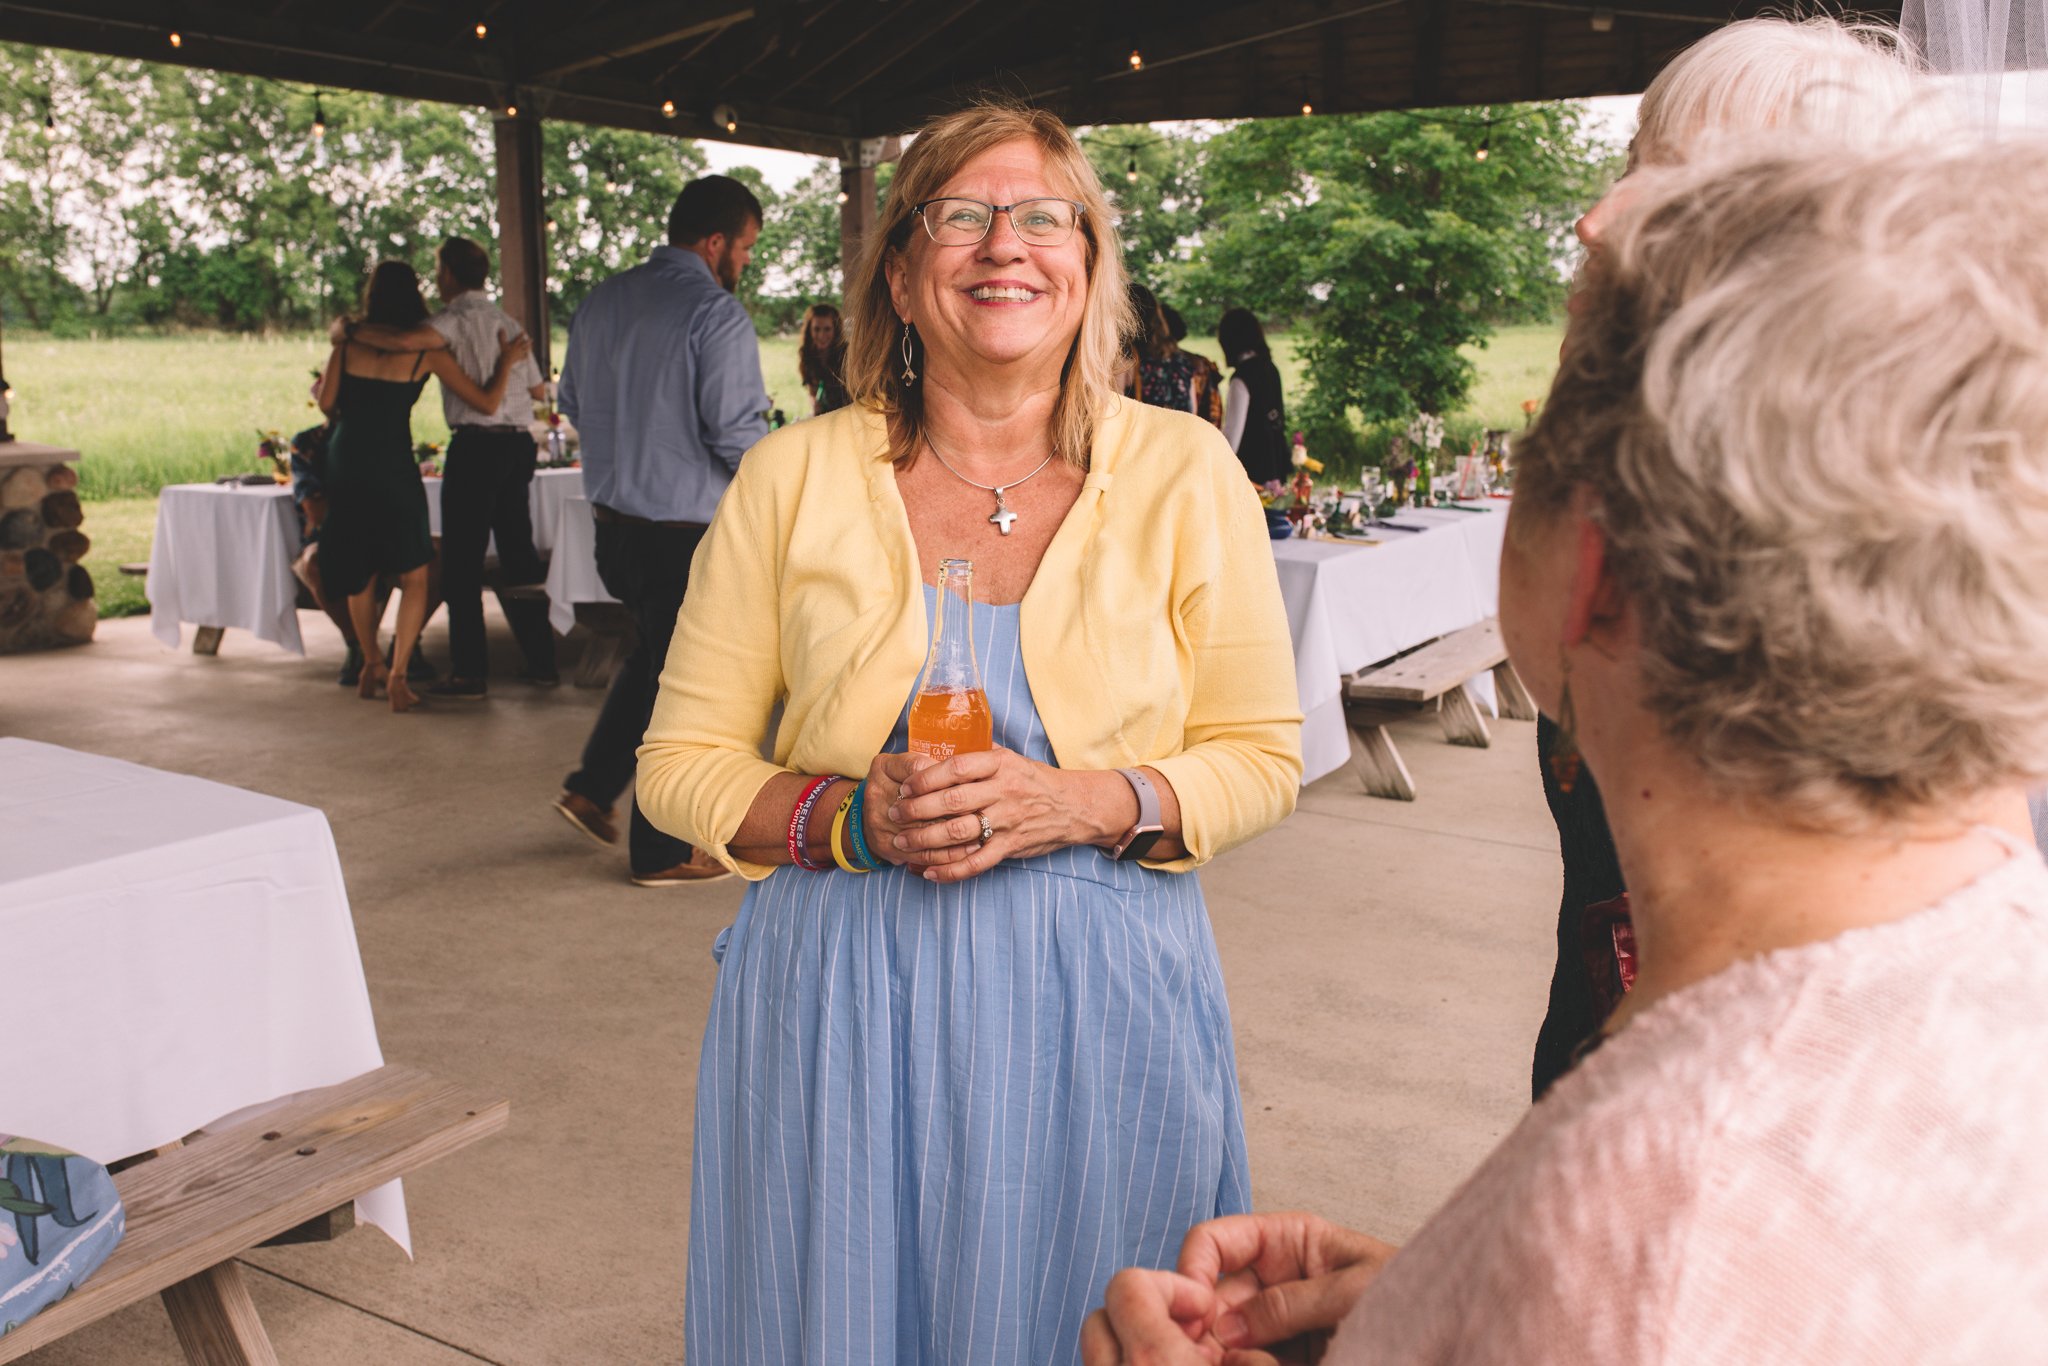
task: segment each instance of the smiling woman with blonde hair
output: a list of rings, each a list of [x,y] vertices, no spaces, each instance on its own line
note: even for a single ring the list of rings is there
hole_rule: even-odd
[[[686,1335],[691,1361],[1036,1363],[1065,1358],[1099,1282],[1118,1264],[1167,1255],[1196,1221],[1247,1207],[1248,1173],[1224,988],[1196,868],[1286,816],[1299,789],[1299,714],[1285,614],[1257,500],[1216,430],[1197,418],[1125,402],[1116,391],[1127,310],[1120,253],[1102,189],[1067,128],[1041,110],[978,106],[929,124],[907,151],[848,288],[850,408],[774,433],[746,456],[699,554],[641,759],[638,799],[650,818],[754,881],[725,935],[698,1079]],[[995,743],[983,752],[909,754],[908,708],[940,605],[950,631],[971,627]],[[973,607],[938,596],[941,560],[972,561]],[[780,704],[768,760],[760,740]]]

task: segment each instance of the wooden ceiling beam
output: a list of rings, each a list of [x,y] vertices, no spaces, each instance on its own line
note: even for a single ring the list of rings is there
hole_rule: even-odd
[[[396,14],[407,6],[408,0],[390,0],[364,24],[362,32],[375,33]]]
[[[685,21],[680,17],[689,11],[673,1],[642,6],[587,24],[570,26],[538,38],[528,50],[536,55],[536,62],[527,68],[526,79],[544,82],[717,32],[755,18],[755,5],[728,5],[713,13]]]
[[[1183,63],[1219,57],[1278,38],[1360,18],[1407,4],[1411,0],[1356,0],[1331,11],[1305,4],[1282,6],[1264,0],[1231,7],[1203,23],[1182,26],[1183,44],[1175,50],[1145,45],[1143,69],[1135,70],[1103,53],[1098,56],[1095,43],[1084,41],[1066,55],[1001,73],[1025,99],[1043,102],[1069,95],[1084,84],[1094,85],[1101,100],[1115,107],[1131,102],[1125,86],[1145,83],[1147,75]],[[961,103],[976,79],[986,80],[993,71],[955,77],[943,87],[925,87],[876,109],[872,120],[863,109],[863,125],[878,128],[906,115],[898,111],[924,103],[935,109]],[[1203,117],[1204,113],[1177,111],[1155,115],[1159,118]],[[1084,111],[1073,116],[1083,121],[1095,121]],[[1092,107],[1092,100],[1082,98],[1080,105]],[[1200,81],[1187,88],[1200,89]]]
[[[1452,0],[1411,0],[1417,21],[1415,56],[1412,68],[1412,101],[1419,106],[1436,106],[1447,102],[1444,72],[1445,47]]]
[[[927,25],[916,35],[907,41],[895,45],[893,50],[858,64],[860,74],[833,92],[829,98],[831,104],[838,104],[896,64],[982,6],[985,0],[964,0],[942,17]]]
[[[1003,35],[1016,32],[1021,24],[1033,22],[1051,0],[1014,0],[1010,5],[1001,7],[982,6],[986,17],[955,37],[944,53],[927,53],[924,62],[911,64],[907,70],[900,70],[894,85],[900,89],[916,90],[945,79],[949,70],[958,71],[964,64],[976,61],[988,43]],[[1046,20],[1075,35],[1075,53],[1094,48],[1093,4],[1080,13],[1054,11]],[[998,64],[986,67],[992,73],[1002,70]]]
[[[161,62],[252,75],[335,90],[347,89],[482,108],[499,108],[508,88],[496,74],[432,65],[435,49],[408,50],[405,61],[391,56],[394,45],[358,38],[343,39],[295,26],[290,42],[232,32],[189,6],[184,45],[174,53],[163,39],[163,21],[130,16],[142,8],[122,0],[74,0],[59,10],[56,4],[0,4],[0,39]],[[733,141],[700,110],[674,120],[664,119],[653,101],[594,82],[572,80],[551,86],[519,85],[520,102],[542,116],[663,134]],[[849,119],[751,101],[742,110],[745,143],[828,156],[857,134]]]

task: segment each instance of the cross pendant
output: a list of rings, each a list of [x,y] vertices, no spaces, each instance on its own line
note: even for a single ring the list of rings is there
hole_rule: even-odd
[[[997,509],[987,520],[997,525],[1000,534],[1006,536],[1010,534],[1018,515],[1007,507],[1004,497],[1006,490],[996,489]]]

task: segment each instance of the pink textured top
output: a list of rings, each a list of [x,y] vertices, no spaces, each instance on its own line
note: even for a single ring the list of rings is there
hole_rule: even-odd
[[[1425,1363],[1831,1363],[2048,1363],[2048,867],[2029,849],[1937,905],[1903,920],[1741,963],[1652,1005],[1559,1082],[1378,1277],[1337,1333],[1329,1364]]]

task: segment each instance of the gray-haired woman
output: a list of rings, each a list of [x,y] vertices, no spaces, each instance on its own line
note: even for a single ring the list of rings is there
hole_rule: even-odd
[[[1600,1040],[1403,1249],[1300,1215],[1224,1219],[1191,1233],[1176,1272],[1121,1272],[1085,1333],[1087,1363],[1208,1361],[1336,1328],[1328,1363],[2008,1362],[2039,1359],[2048,1320],[2048,870],[2029,841],[2001,826],[2048,767],[2048,243],[2048,145],[1871,154],[1832,143],[1640,176],[1594,258],[1543,418],[1523,445],[1502,574],[1501,624],[1516,667],[1547,714],[1577,717],[1576,745],[1600,780],[1633,904],[1639,967],[1633,991]]]

